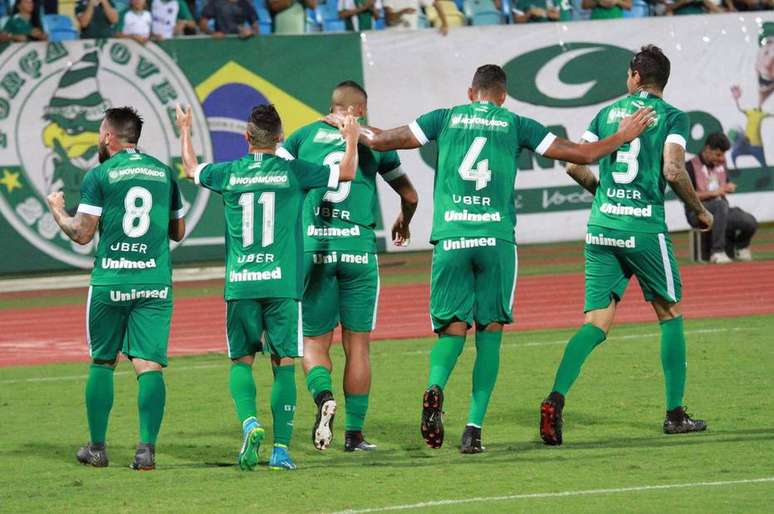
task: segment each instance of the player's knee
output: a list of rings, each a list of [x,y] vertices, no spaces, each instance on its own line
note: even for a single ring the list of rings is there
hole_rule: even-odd
[[[454,336],[465,336],[467,332],[468,328],[467,323],[462,321],[455,321],[450,323],[439,331],[439,335]]]
[[[253,355],[247,355],[245,356],[244,356],[232,359],[232,363],[235,364],[241,363],[244,364],[251,366],[253,365],[254,357]]]
[[[115,357],[117,358],[113,360],[93,359],[92,362],[94,364],[104,366],[108,366],[112,368],[116,368],[118,361],[118,357]]]
[[[503,324],[501,323],[493,322],[486,325],[477,325],[475,329],[479,332],[499,332],[503,331]]]

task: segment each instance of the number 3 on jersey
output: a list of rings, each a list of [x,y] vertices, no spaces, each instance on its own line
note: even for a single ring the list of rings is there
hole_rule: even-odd
[[[476,162],[487,141],[487,137],[476,137],[467,152],[458,170],[459,174],[463,180],[472,181],[476,182],[476,192],[486,187],[491,180],[491,172],[488,167],[488,159]]]
[[[258,199],[258,203],[262,205],[263,209],[262,218],[262,227],[261,246],[266,247],[272,244],[274,240],[275,197],[275,192],[262,192]],[[242,237],[243,247],[250,247],[254,242],[254,192],[242,193],[239,198],[239,203],[242,208]]]
[[[618,150],[616,163],[625,166],[626,171],[616,172],[612,173],[613,180],[619,184],[628,184],[634,181],[639,171],[639,165],[638,158],[641,148],[641,142],[639,138],[636,138],[629,143],[629,150]],[[615,169],[620,169],[617,165]]]

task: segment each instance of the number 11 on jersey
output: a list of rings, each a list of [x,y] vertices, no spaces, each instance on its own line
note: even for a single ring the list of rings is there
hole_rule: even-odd
[[[262,205],[263,210],[262,215],[262,228],[261,247],[267,247],[274,242],[275,195],[275,192],[262,192],[258,199],[258,204]],[[250,247],[254,242],[254,216],[255,204],[254,199],[255,195],[252,191],[248,193],[242,193],[239,198],[239,203],[242,208],[242,237],[243,247]]]

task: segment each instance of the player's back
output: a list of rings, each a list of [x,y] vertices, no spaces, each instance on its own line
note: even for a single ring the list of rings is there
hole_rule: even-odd
[[[92,285],[143,284],[171,284],[171,264],[169,246],[169,220],[182,217],[182,203],[172,170],[162,162],[148,155],[129,149],[115,154],[86,175],[82,189],[81,210],[90,214],[100,215],[100,229],[92,280]]]
[[[654,121],[643,134],[599,161],[599,183],[588,224],[623,230],[654,233],[667,232],[664,214],[664,199],[666,183],[663,173],[663,159],[665,144],[674,143],[685,148],[689,127],[688,116],[659,97],[645,92],[639,92],[620,100],[601,110],[592,122],[583,138],[591,142],[603,139],[615,133],[622,118],[643,107],[651,107],[655,114]]]

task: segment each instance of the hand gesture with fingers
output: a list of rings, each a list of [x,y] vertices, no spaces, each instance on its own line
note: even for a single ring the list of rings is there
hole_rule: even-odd
[[[176,123],[181,132],[188,132],[191,130],[192,122],[192,107],[189,105],[184,109],[181,104],[176,104]]]
[[[644,132],[653,121],[655,114],[652,108],[648,107],[640,109],[632,115],[623,118],[619,126],[618,132],[624,139],[627,142],[631,141],[639,136],[643,132]]]

